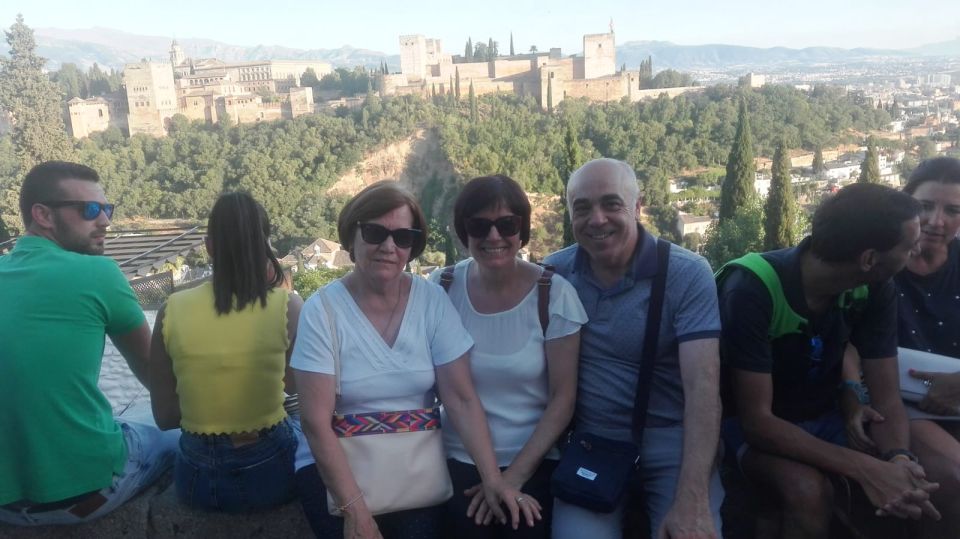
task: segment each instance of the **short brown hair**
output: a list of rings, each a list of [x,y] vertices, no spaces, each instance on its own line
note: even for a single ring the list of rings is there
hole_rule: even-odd
[[[522,246],[526,245],[530,236],[530,229],[531,205],[522,187],[514,180],[508,176],[497,174],[498,175],[483,176],[472,179],[462,189],[455,202],[454,209],[454,225],[456,233],[464,247],[468,245],[468,235],[466,231],[466,220],[482,211],[502,205],[523,219],[519,234]]]
[[[47,201],[57,201],[64,196],[59,183],[65,180],[74,179],[95,182],[100,182],[99,174],[93,169],[78,163],[62,161],[46,161],[33,167],[25,177],[21,188],[19,200],[19,208],[25,228],[29,228],[33,222],[31,213],[33,205]]]
[[[339,240],[342,246],[350,252],[352,257],[354,240],[358,223],[378,218],[404,205],[409,208],[413,216],[412,228],[419,229],[421,233],[414,242],[411,248],[408,262],[419,256],[425,249],[427,237],[429,232],[425,216],[416,198],[406,189],[399,185],[396,181],[384,180],[369,185],[352,198],[343,208],[339,214],[337,227]]]

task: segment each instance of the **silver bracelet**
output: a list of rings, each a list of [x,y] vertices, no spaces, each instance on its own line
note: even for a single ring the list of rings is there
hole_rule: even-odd
[[[356,496],[347,502],[340,506],[336,507],[336,513],[343,514],[346,509],[356,502],[361,499],[364,495],[362,489]]]

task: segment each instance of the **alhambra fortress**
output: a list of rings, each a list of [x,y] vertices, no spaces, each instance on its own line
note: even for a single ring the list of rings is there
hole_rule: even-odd
[[[315,112],[317,106],[335,107],[362,103],[362,98],[344,99],[316,104],[312,87],[300,85],[306,70],[311,69],[318,79],[332,72],[332,65],[323,61],[269,60],[229,63],[216,59],[188,59],[179,43],[172,41],[168,62],[143,61],[125,65],[123,72],[124,87],[118,94],[86,99],[75,98],[68,101],[69,125],[74,138],[82,138],[114,125],[132,135],[164,136],[173,116],[180,113],[189,119],[212,123],[229,122],[235,124],[293,118]],[[615,36],[612,30],[608,33],[583,35],[583,54],[564,57],[560,49],[496,57],[487,61],[468,61],[462,56],[445,54],[440,40],[417,35],[399,36],[401,67],[400,73],[378,75],[377,88],[381,96],[410,95],[454,95],[465,100],[469,87],[478,95],[500,92],[533,96],[544,110],[556,106],[566,98],[585,98],[596,101],[638,100],[656,97],[663,93],[673,96],[701,88],[641,89],[640,70],[617,70]]]

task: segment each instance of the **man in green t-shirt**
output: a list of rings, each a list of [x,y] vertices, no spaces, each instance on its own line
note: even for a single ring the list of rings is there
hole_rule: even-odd
[[[95,170],[75,163],[50,161],[36,166],[25,176],[20,195],[20,210],[26,232],[10,253],[0,258],[0,389],[0,513],[0,522],[18,525],[69,524],[92,520],[112,511],[156,479],[172,464],[179,432],[163,433],[153,426],[113,418],[109,402],[97,386],[106,335],[110,337],[138,379],[145,384],[150,342],[150,329],[130,287],[114,260],[101,256],[113,208],[107,201]]]

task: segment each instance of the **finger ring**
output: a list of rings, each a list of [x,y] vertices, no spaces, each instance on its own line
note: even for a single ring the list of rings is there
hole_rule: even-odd
[[[523,502],[525,498],[522,496],[517,496],[515,499],[517,503],[521,503]]]
[[[922,381],[923,385],[928,388],[932,387],[933,384],[931,380],[926,379]]]

